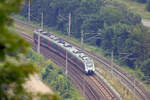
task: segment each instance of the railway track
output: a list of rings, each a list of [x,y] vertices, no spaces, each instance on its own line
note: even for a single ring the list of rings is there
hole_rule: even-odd
[[[68,64],[69,68],[68,66],[68,71],[69,69],[68,74],[71,76],[75,83],[79,85],[80,89],[83,92],[81,93],[85,93],[85,97],[89,97],[85,99],[88,100],[117,100],[117,98],[114,98],[114,95],[110,95],[110,90],[108,93],[107,89],[108,90],[106,87],[102,87],[106,84],[101,83],[101,81],[97,81],[95,78],[96,77],[90,76],[93,77],[92,79],[87,77],[90,77],[88,76],[86,76],[79,68],[79,64],[78,67],[71,63],[71,62],[69,63]],[[50,54],[49,50],[44,50],[46,49],[42,47],[41,52],[41,54],[42,52],[44,56],[48,56],[51,59],[55,59],[54,62],[57,63],[65,68],[65,58],[60,57],[59,55],[53,54],[55,56],[52,56],[52,51]],[[96,83],[93,84],[93,79],[95,83],[96,81]],[[61,62],[58,62],[59,61]]]
[[[130,90],[132,91],[134,90],[133,87],[134,89],[133,82],[133,78],[127,73],[118,67],[118,65],[114,64],[113,63],[113,67],[114,75],[115,75],[121,79],[123,83],[127,85]],[[150,100],[150,93],[146,90],[142,84],[140,84],[140,82],[136,80],[135,83],[135,91],[137,95],[142,99],[140,100]],[[103,63],[108,70],[112,69],[111,68],[111,62],[104,58],[105,57],[98,56],[95,54],[86,50],[83,51],[86,53],[94,59],[99,62]],[[38,27],[36,27],[30,24],[26,24],[21,21],[16,20],[14,20],[18,22],[17,23],[25,25],[28,27],[32,28],[34,31],[34,29],[38,29]],[[80,49],[84,49],[72,43],[70,44],[72,44]]]
[[[46,58],[51,59],[58,65],[63,66],[64,69],[65,67],[65,59],[63,59],[59,56],[58,56],[54,53],[48,51],[50,50],[46,50],[46,49],[42,47],[41,50],[41,52]],[[69,69],[68,73],[71,77],[73,81],[77,84],[77,87],[81,90],[79,91],[83,91],[83,90],[82,86],[83,87],[82,83],[83,85],[82,80],[82,76],[80,72],[79,74],[79,72],[75,70],[71,70],[70,66],[71,67],[75,67],[72,65],[71,66],[69,62],[68,67],[69,65],[68,71]],[[95,100],[99,100],[97,99],[93,99],[97,96],[93,95],[93,91],[91,91],[89,87],[86,87],[86,91],[85,94],[86,98],[84,99],[89,100],[93,100],[91,99]]]
[[[116,96],[115,98],[115,94],[111,93],[108,88],[109,87],[106,87],[104,83],[100,81],[99,81],[94,77],[96,77],[94,74],[93,78],[88,78],[88,76],[87,76],[83,73],[79,67],[79,64],[78,67],[70,62],[68,65],[69,66],[68,71],[70,73],[68,73],[84,94],[86,98],[85,100],[118,100]],[[65,59],[67,58],[63,58],[58,55],[54,53],[49,51],[48,48],[41,47],[41,53],[47,58],[53,59],[54,62],[59,65],[63,66],[65,70]],[[28,41],[32,43],[33,43],[33,39],[32,36],[30,36],[21,31],[21,36],[22,36]],[[33,49],[36,50],[36,47],[34,43],[33,45]],[[91,75],[90,77],[92,77]],[[58,62],[59,61],[61,62]]]
[[[134,78],[131,76],[129,76],[129,74],[125,72],[118,67],[118,65],[114,64],[113,65],[113,71],[115,76],[119,77],[120,80],[125,84],[126,84],[131,91],[134,90],[134,86],[133,82]],[[140,82],[136,80],[135,83],[135,91],[137,95],[142,99],[140,100],[150,100],[150,93],[148,93],[148,90],[147,92],[142,84],[140,84]],[[107,69],[110,70],[111,68],[111,63],[109,61],[102,57],[99,57],[92,53],[92,54],[93,55],[89,54],[98,61],[104,64]]]

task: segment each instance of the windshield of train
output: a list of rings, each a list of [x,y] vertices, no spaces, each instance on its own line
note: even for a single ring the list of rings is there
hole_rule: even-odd
[[[93,67],[93,62],[91,61],[87,61],[86,64],[87,67]]]

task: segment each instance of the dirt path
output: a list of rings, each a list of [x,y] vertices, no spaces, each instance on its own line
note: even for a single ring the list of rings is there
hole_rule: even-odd
[[[37,74],[35,75],[30,76],[29,80],[24,84],[24,87],[29,91],[35,93],[48,94],[53,94],[52,90],[42,82]]]
[[[142,20],[143,25],[147,27],[150,27],[150,20]]]

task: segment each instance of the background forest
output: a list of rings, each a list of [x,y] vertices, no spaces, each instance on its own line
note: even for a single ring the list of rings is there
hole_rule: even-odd
[[[41,16],[41,12],[45,13],[44,14],[44,25],[46,25],[50,27],[55,27],[56,29],[61,31],[62,33],[67,34],[68,18],[69,12],[72,15],[71,20],[72,24],[71,25],[71,36],[75,37],[79,39],[81,36],[81,32],[83,29],[84,33],[90,33],[89,35],[84,34],[85,41],[84,42],[88,43],[90,45],[94,45],[104,50],[106,56],[110,56],[113,50],[115,59],[119,60],[119,61],[121,65],[125,65],[132,69],[139,70],[144,73],[144,77],[140,74],[141,79],[147,81],[145,82],[150,83],[150,34],[147,29],[142,25],[141,20],[142,20],[140,16],[131,11],[124,5],[114,1],[108,0],[33,0],[31,4],[31,20],[34,21],[40,22]],[[27,17],[28,8],[28,4],[25,4],[20,13],[23,16]]]

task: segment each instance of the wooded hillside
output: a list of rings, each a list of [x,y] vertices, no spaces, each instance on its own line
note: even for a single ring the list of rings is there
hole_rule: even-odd
[[[150,77],[150,71],[149,73],[150,67],[150,35],[145,27],[142,25],[140,16],[127,9],[128,8],[124,5],[117,2],[110,1],[104,0],[33,0],[31,6],[31,20],[35,21],[40,22],[41,18],[41,14],[43,11],[44,15],[44,24],[48,26],[57,28],[59,30],[63,32],[61,33],[67,34],[68,18],[69,12],[72,15],[71,20],[72,24],[71,25],[71,36],[73,36],[77,38],[80,38],[82,29],[85,33],[91,33],[87,35],[84,35],[85,41],[83,41],[91,45],[94,45],[101,48],[105,51],[106,56],[107,56],[111,55],[112,50],[114,52],[115,58],[119,60],[122,65],[126,65],[133,69],[140,70],[144,73],[146,77],[142,77],[143,80],[147,79],[147,81]],[[20,14],[26,17],[27,17],[28,5],[29,4],[25,4]]]

